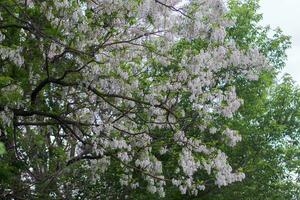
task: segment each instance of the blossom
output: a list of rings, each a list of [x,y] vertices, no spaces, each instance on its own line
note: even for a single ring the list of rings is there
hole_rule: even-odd
[[[15,111],[34,112],[18,116],[18,120],[31,121],[54,122],[60,125],[39,126],[35,129],[22,128],[18,129],[20,136],[28,135],[27,131],[48,133],[59,141],[69,160],[93,158],[83,163],[92,171],[94,181],[102,181],[100,173],[108,173],[109,165],[116,164],[119,168],[120,184],[135,189],[146,183],[148,191],[164,198],[166,181],[168,178],[181,193],[197,195],[199,191],[205,190],[205,183],[197,179],[196,173],[206,173],[213,177],[217,186],[221,187],[245,179],[245,174],[235,171],[227,160],[227,155],[219,149],[222,142],[233,148],[242,138],[237,132],[219,123],[219,117],[232,118],[243,103],[235,89],[236,77],[242,77],[249,80],[256,80],[262,70],[267,69],[266,60],[257,48],[241,49],[233,40],[227,39],[226,29],[234,24],[225,17],[226,10],[222,0],[166,1],[169,5],[154,0],[134,1],[110,0],[80,1],[54,0],[41,2],[27,1],[28,5],[36,10],[46,22],[35,25],[39,20],[31,21],[31,17],[25,19],[30,30],[21,30],[14,33],[18,41],[7,44],[2,28],[0,34],[0,59],[4,64],[0,71],[6,73],[16,65],[21,72],[28,75],[22,83],[17,80],[0,91],[5,97],[14,90],[21,93],[20,97],[0,112],[0,123],[7,127],[11,126]],[[76,153],[83,156],[73,158],[70,148],[74,146]],[[175,163],[174,172],[164,171],[171,164]],[[203,43],[203,48],[193,44],[200,39]],[[16,3],[18,5],[21,9],[24,3]],[[0,12],[0,21],[4,20]],[[34,186],[33,180],[27,180]],[[41,113],[48,110],[50,114]],[[27,148],[19,148],[20,152]],[[220,132],[220,139],[216,139]]]
[[[241,137],[237,132],[238,131],[231,130],[228,128],[227,127],[223,133],[227,138],[228,144],[230,146],[235,146],[237,142],[241,141],[242,138]]]

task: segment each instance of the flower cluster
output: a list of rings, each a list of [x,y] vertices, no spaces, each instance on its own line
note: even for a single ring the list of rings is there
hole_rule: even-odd
[[[0,29],[0,61],[8,60],[12,62],[4,65],[0,72],[8,74],[11,64],[17,65],[28,78],[21,84],[24,94],[17,107],[11,106],[5,110],[0,110],[0,121],[8,124],[11,120],[2,113],[13,112],[20,122],[37,121],[45,126],[38,127],[57,139],[54,144],[68,151],[68,164],[84,159],[92,159],[84,163],[91,168],[95,180],[102,180],[98,173],[107,173],[110,165],[117,163],[122,174],[120,180],[122,186],[131,188],[146,187],[149,192],[165,196],[165,185],[168,180],[184,194],[188,193],[196,195],[206,187],[205,180],[198,180],[199,173],[208,173],[218,186],[225,186],[236,181],[241,181],[245,175],[232,169],[224,152],[220,151],[220,141],[233,148],[242,138],[237,132],[223,126],[211,127],[220,117],[231,118],[243,102],[238,96],[235,87],[236,77],[256,81],[260,72],[267,68],[265,59],[256,48],[240,49],[233,39],[227,37],[226,28],[234,24],[224,16],[226,9],[222,0],[196,0],[186,1],[176,0],[164,1],[144,0],[140,1],[104,0],[83,1],[67,0],[51,0],[49,1],[26,1],[28,7],[22,8],[24,12],[41,14],[40,21],[33,17],[29,17],[16,23],[24,25],[20,29],[19,41],[12,45],[8,45],[5,30]],[[19,128],[19,132],[26,136],[29,129]],[[0,22],[4,21],[2,15],[5,10],[0,10]],[[20,10],[24,5],[23,1],[19,0]],[[214,137],[204,138],[207,133]],[[80,153],[74,152],[76,148],[81,149]],[[166,172],[165,167],[175,173]],[[19,20],[15,15],[12,20]],[[20,152],[27,150],[21,147]],[[216,139],[220,131],[220,138]]]

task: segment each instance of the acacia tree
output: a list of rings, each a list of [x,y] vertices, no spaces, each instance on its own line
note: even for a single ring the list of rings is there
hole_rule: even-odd
[[[262,70],[271,70],[266,59],[254,45],[244,48],[237,44],[234,39],[226,37],[225,29],[234,26],[234,22],[225,17],[226,11],[222,1],[216,0],[187,1],[132,0],[126,1],[96,0],[69,1],[63,0],[40,1],[30,0],[5,0],[0,2],[0,90],[0,117],[1,139],[5,145],[7,153],[2,157],[7,160],[3,165],[2,197],[18,199],[27,198],[104,198],[112,198],[121,195],[113,192],[119,187],[121,194],[127,194],[130,189],[145,188],[150,192],[165,196],[165,185],[172,185],[182,193],[195,195],[204,190],[207,184],[215,184],[220,187],[244,179],[245,175],[241,170],[233,169],[227,160],[227,156],[222,150],[225,145],[233,147],[241,140],[241,136],[227,124],[217,123],[222,118],[231,118],[243,102],[237,95],[235,88],[237,78],[255,81]],[[89,197],[85,196],[84,189],[96,190],[100,188],[106,190],[106,194],[94,193]],[[118,185],[110,178],[119,179]]]

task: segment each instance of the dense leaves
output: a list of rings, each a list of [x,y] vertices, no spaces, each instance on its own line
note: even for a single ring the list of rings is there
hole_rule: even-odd
[[[134,0],[124,1],[98,0],[90,1],[56,0],[46,1],[24,0],[2,0],[0,4],[0,157],[0,198],[8,199],[156,199],[165,197],[169,199],[193,198],[220,199],[297,199],[299,191],[299,151],[299,92],[287,75],[279,85],[274,80],[279,69],[283,68],[286,57],[285,51],[290,45],[289,38],[280,31],[257,25],[262,16],[257,14],[258,2],[253,0],[245,1],[231,0],[226,7],[220,0],[182,1]]]

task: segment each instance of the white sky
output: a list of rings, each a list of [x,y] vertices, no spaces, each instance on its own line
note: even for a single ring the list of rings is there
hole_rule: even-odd
[[[287,73],[291,74],[294,80],[297,81],[298,85],[300,84],[300,0],[261,0],[260,5],[261,4],[260,13],[263,13],[263,20],[262,24],[267,25],[269,24],[272,28],[280,27],[283,30],[284,34],[291,36],[292,47],[287,51],[288,57],[286,65],[287,66],[283,69],[283,73]]]

